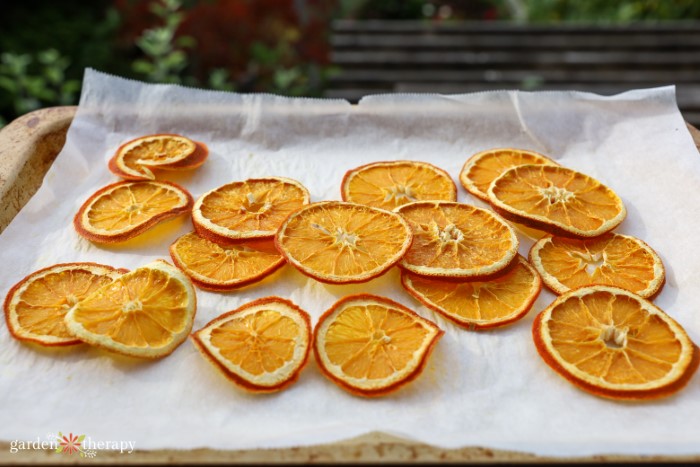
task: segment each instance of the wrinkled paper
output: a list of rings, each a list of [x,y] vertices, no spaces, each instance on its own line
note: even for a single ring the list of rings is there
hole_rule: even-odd
[[[41,188],[0,237],[0,292],[4,296],[12,285],[31,272],[58,262],[90,261],[133,269],[159,258],[169,259],[168,245],[193,227],[186,216],[165,224],[125,246],[101,246],[78,237],[71,222],[80,205],[96,190],[118,179],[107,170],[107,161],[121,142],[149,133],[181,133],[210,146],[210,158],[198,171],[166,174],[162,177],[185,186],[194,197],[230,181],[273,175],[295,178],[309,188],[313,201],[340,199],[339,185],[346,170],[374,161],[404,159],[430,162],[448,171],[457,183],[460,169],[469,155],[493,147],[516,147],[543,152],[565,166],[587,173],[614,189],[627,205],[628,217],[616,231],[640,237],[660,253],[666,267],[667,283],[655,302],[683,325],[694,342],[700,342],[700,247],[700,158],[677,107],[673,87],[631,91],[610,97],[578,92],[532,92],[502,91],[457,95],[406,94],[369,96],[352,106],[347,101],[235,94],[135,82],[87,70],[78,112],[68,133],[66,145],[47,174]],[[340,297],[361,291],[387,296],[434,320],[446,331],[421,378],[390,397],[368,400],[352,396],[323,377],[312,357],[297,383],[277,395],[248,395],[224,378],[186,340],[170,357],[154,362],[119,357],[87,346],[50,352],[12,340],[3,320],[0,331],[0,440],[31,439],[58,431],[89,434],[95,440],[133,440],[137,449],[188,448],[243,449],[323,444],[375,431],[447,448],[478,446],[546,455],[573,456],[610,453],[631,454],[700,454],[700,375],[675,397],[644,403],[616,403],[580,391],[553,372],[539,357],[531,340],[532,318],[554,299],[545,289],[526,318],[508,327],[487,332],[464,331],[419,304],[401,288],[396,268],[368,283],[350,286],[321,284],[287,266],[263,282],[232,293],[197,292],[199,304],[193,329],[253,299],[273,295],[289,298],[311,314],[313,322]],[[526,255],[534,240],[520,232],[520,253]],[[485,206],[459,187],[459,201]]]

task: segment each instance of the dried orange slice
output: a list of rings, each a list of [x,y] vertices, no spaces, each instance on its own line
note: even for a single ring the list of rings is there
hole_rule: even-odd
[[[610,231],[620,224],[626,215],[626,210],[622,201],[614,191],[589,176],[573,170],[559,166],[537,165],[522,165],[508,170],[492,182],[488,190],[489,200],[495,210],[508,219],[555,234],[571,237],[594,237]]]
[[[46,346],[64,346],[82,343],[68,331],[64,322],[64,316],[72,306],[99,288],[111,282],[128,271],[94,263],[82,262],[57,264],[37,271],[24,278],[9,291],[4,303],[5,316],[9,331],[16,339]]]
[[[498,277],[485,281],[450,281],[420,276],[406,271],[402,271],[402,284],[411,295],[426,306],[465,328],[472,330],[486,329],[503,326],[513,323],[526,315],[539,294],[541,287],[541,279],[537,273],[524,258],[518,255],[517,261]]]
[[[367,397],[382,396],[397,390],[416,378],[421,374],[435,345],[444,332],[435,324],[402,305],[387,298],[366,294],[343,297],[321,316],[314,332],[316,359],[324,375],[344,389],[354,394]]]
[[[80,235],[91,241],[99,243],[112,243],[126,241],[144,232],[160,222],[187,212],[191,209],[193,202],[191,195],[183,188],[173,183],[160,181],[132,182],[123,181],[106,186],[94,193],[81,207],[74,219],[74,226]]]
[[[292,179],[280,177],[269,177],[235,182],[224,185],[206,193],[197,200],[192,211],[192,216],[195,229],[201,236],[222,244],[252,239],[272,238],[284,219],[292,212],[309,203],[310,197],[308,190],[300,183]]]
[[[390,210],[409,202],[424,200],[438,200],[457,201],[457,192],[455,184],[447,172],[431,164],[415,161],[392,161],[390,162],[377,162],[361,166],[347,172],[344,177],[341,186],[341,194],[344,201],[352,202]]]
[[[368,281],[382,274],[399,261],[411,244],[412,237],[410,229],[402,217],[392,212],[359,204],[331,201],[310,204],[293,213],[284,221],[275,238],[275,245],[288,262],[305,274],[319,281],[329,283],[355,283]]]
[[[176,170],[181,169],[191,169],[201,166],[205,161],[208,155],[207,145],[176,134],[157,134],[140,137],[123,144],[117,150],[109,162],[108,167],[114,174],[128,180],[155,180],[154,169]]]
[[[592,239],[572,239],[554,236],[545,236],[535,243],[530,250],[530,260],[542,277],[545,285],[559,295],[577,287],[593,285],[606,285],[618,287],[631,291],[645,298],[651,297],[661,290],[665,280],[665,271],[661,260],[654,250],[641,240],[635,237],[613,233],[609,233]]]
[[[478,278],[492,275],[506,268],[516,256],[518,247],[518,239],[512,227],[497,215],[487,210],[461,203],[437,201],[422,201],[407,204],[395,209],[408,221],[414,236],[413,244],[399,263],[401,267],[417,274],[435,277],[462,278]]]
[[[470,157],[464,165],[459,175],[459,179],[463,187],[469,192],[480,199],[488,201],[487,191],[491,182],[507,170],[516,166],[528,164],[559,165],[546,156],[533,151],[511,148],[496,148],[480,152]]]
[[[71,308],[64,318],[69,332],[84,342],[126,355],[144,358],[160,358],[168,355],[185,340],[191,329],[196,309],[196,296],[191,281],[178,269],[161,259],[121,276],[110,283],[98,289]]]
[[[697,347],[678,323],[650,302],[626,290],[607,286],[591,286],[577,289],[562,295],[537,316],[533,324],[533,337],[537,350],[546,363],[558,373],[576,386],[595,395],[616,399],[653,399],[671,395],[685,386],[700,362]]]
[[[235,310],[223,314],[192,335],[192,340],[203,355],[228,378],[244,389],[253,392],[272,392],[282,390],[297,380],[301,371],[307,362],[311,346],[311,327],[309,315],[290,301],[277,297],[267,297],[252,301]]]
[[[226,291],[235,289],[261,280],[285,264],[285,260],[276,249],[272,240],[250,241],[243,243],[226,246],[221,246],[200,236],[195,231],[178,238],[170,247],[170,253],[174,263],[200,288],[216,291]]]

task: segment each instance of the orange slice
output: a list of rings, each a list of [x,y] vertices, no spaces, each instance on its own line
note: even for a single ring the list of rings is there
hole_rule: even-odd
[[[191,209],[193,202],[191,195],[183,188],[173,183],[157,181],[137,182],[128,182],[124,181],[109,185],[99,190],[84,203],[74,218],[74,226],[80,235],[91,241],[99,243],[112,243],[125,241],[143,233],[160,222],[187,212]]]
[[[309,203],[310,197],[308,190],[296,180],[280,177],[267,177],[269,178],[251,179],[227,184],[205,193],[195,203],[192,214],[195,229],[201,236],[221,244],[253,239],[272,238],[279,227],[289,214]]]
[[[168,355],[185,340],[191,329],[196,309],[196,297],[194,289],[188,278],[178,269],[164,261],[158,260],[119,277],[112,282],[98,289],[71,308],[64,318],[69,332],[84,342],[126,355],[144,358],[160,358]]]
[[[422,200],[440,200],[457,201],[457,188],[448,173],[441,169],[425,162],[409,161],[392,161],[390,162],[377,162],[361,166],[347,172],[344,177],[341,186],[341,194],[344,201],[357,203],[389,210],[410,202]]]
[[[498,277],[485,281],[449,281],[420,276],[406,271],[402,271],[402,285],[415,298],[429,308],[441,314],[460,326],[472,330],[486,329],[508,325],[524,317],[531,308],[541,289],[541,279],[537,273],[524,258],[518,255],[517,261]]]
[[[205,161],[208,155],[208,150],[206,145],[177,134],[157,134],[140,137],[123,144],[117,150],[109,162],[108,167],[114,174],[128,180],[155,180],[154,169],[176,170],[181,169],[191,169],[201,166]]]
[[[304,207],[290,215],[281,226],[275,238],[275,245],[288,262],[305,274],[319,281],[329,283],[355,283],[368,281],[382,274],[399,261],[411,244],[412,237],[410,229],[406,222],[397,214],[377,208],[351,203],[329,201],[312,204]]]
[[[227,377],[242,388],[251,392],[272,392],[284,389],[297,380],[301,371],[307,362],[311,344],[311,327],[309,315],[290,301],[277,297],[265,297],[246,304],[237,309],[217,317],[200,330],[192,334],[192,340],[203,356]]]
[[[4,305],[5,317],[9,331],[18,340],[36,343],[45,346],[63,346],[82,343],[70,333],[64,323],[64,316],[71,307],[97,289],[111,282],[128,271],[94,263],[61,263],[42,269],[31,274],[12,287],[5,299]]]
[[[577,289],[562,295],[537,316],[533,324],[533,337],[537,350],[546,363],[558,373],[576,386],[595,395],[609,398],[639,400],[660,398],[673,394],[685,386],[697,368],[700,361],[697,347],[690,339],[682,327],[669,316],[650,302],[626,290],[607,286],[591,286]]]
[[[626,211],[622,201],[614,191],[589,176],[564,167],[541,165],[522,165],[508,170],[492,182],[488,190],[489,200],[495,210],[508,219],[519,223],[555,234],[571,237],[594,237],[610,231],[620,224],[626,215]]]
[[[560,237],[545,236],[535,243],[530,250],[530,260],[542,277],[545,285],[559,295],[577,287],[593,285],[607,285],[623,288],[646,298],[652,297],[661,290],[665,280],[665,272],[661,259],[652,248],[638,238],[614,233],[610,233],[591,239],[571,239]]]
[[[554,161],[543,155],[533,151],[511,148],[497,148],[480,152],[470,157],[464,165],[459,175],[459,179],[463,187],[473,195],[485,201],[489,201],[487,191],[491,182],[507,170],[513,167],[528,164],[559,165]]]
[[[200,288],[215,291],[229,291],[261,280],[285,264],[284,258],[279,254],[271,240],[253,241],[227,246],[221,246],[200,236],[195,231],[178,238],[170,247],[170,253],[174,263]]]
[[[414,235],[413,244],[399,263],[401,267],[417,274],[434,277],[459,278],[479,278],[495,274],[508,266],[517,254],[518,240],[514,230],[499,216],[487,210],[461,203],[437,201],[422,201],[404,205],[396,209],[408,222]]]
[[[444,332],[434,323],[421,317],[411,310],[387,298],[366,294],[343,297],[321,316],[314,332],[316,359],[324,375],[344,389],[354,394],[367,397],[382,396],[397,390],[416,378],[421,374],[435,345]]]

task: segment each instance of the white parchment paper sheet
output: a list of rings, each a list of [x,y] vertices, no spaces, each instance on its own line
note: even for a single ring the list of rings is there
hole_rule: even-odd
[[[195,198],[210,189],[230,181],[271,174],[295,178],[309,188],[313,200],[340,199],[339,185],[346,170],[372,161],[402,159],[428,161],[448,171],[455,180],[468,155],[498,145],[525,148],[546,153],[564,165],[589,174],[612,187],[625,201],[629,215],[617,231],[641,237],[660,253],[667,269],[667,284],[655,302],[681,323],[694,341],[700,342],[700,248],[700,159],[677,108],[672,87],[632,91],[611,97],[575,92],[528,93],[507,91],[460,95],[392,95],[367,97],[354,107],[341,100],[291,99],[267,95],[240,95],[134,82],[87,70],[79,109],[63,150],[47,174],[43,186],[0,237],[0,294],[34,270],[59,262],[94,261],[132,269],[158,258],[168,259],[167,246],[192,228],[189,219],[173,220],[125,246],[103,247],[79,238],[71,221],[80,204],[96,189],[118,180],[107,169],[107,160],[122,142],[148,133],[177,132],[207,143],[212,153],[203,168],[187,174],[164,176],[188,188]],[[338,297],[362,291],[388,296],[437,321],[446,331],[422,377],[395,395],[372,401],[353,397],[324,378],[312,360],[297,383],[280,394],[253,397],[236,388],[202,359],[189,340],[163,361],[145,362],[118,357],[87,347],[47,352],[12,340],[3,321],[0,335],[0,440],[31,439],[59,431],[85,433],[98,440],[134,440],[138,449],[211,447],[221,449],[282,447],[330,442],[376,430],[444,447],[482,446],[550,455],[585,455],[601,453],[700,454],[700,376],[675,397],[648,403],[617,403],[582,393],[551,371],[538,357],[530,336],[531,321],[554,297],[544,290],[528,316],[506,329],[478,333],[461,330],[417,303],[401,288],[397,271],[358,286],[331,286],[312,281],[288,266],[264,282],[227,295],[199,291],[195,330],[216,316],[253,299],[270,295],[288,297],[310,313],[315,321]],[[459,201],[482,205],[459,187]],[[533,241],[521,233],[521,253],[526,254]]]

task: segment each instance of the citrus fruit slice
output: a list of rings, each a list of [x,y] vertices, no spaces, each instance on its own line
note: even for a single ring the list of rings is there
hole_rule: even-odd
[[[288,262],[305,274],[319,281],[329,283],[355,283],[368,281],[382,274],[397,262],[404,255],[411,243],[412,237],[409,226],[399,215],[392,212],[359,204],[331,201],[310,204],[291,214],[280,227],[275,238],[275,245]]]
[[[424,162],[410,161],[392,161],[390,162],[377,162],[361,166],[347,172],[344,177],[341,186],[341,194],[344,201],[352,202],[390,210],[409,202],[421,200],[440,200],[457,201],[457,192],[455,184],[447,172],[432,165]]]
[[[188,169],[197,167],[204,163],[208,154],[207,146],[177,134],[158,134],[143,136],[127,142],[119,147],[109,162],[108,167],[114,174],[128,180],[151,180],[156,179],[152,169]]]
[[[648,301],[626,290],[607,286],[592,286],[577,289],[560,296],[537,316],[533,324],[533,337],[538,352],[550,367],[579,388],[599,396],[616,399],[652,399],[667,396],[681,389],[688,381],[697,368],[700,361],[697,348],[680,325],[664,312]]]
[[[68,330],[64,322],[64,316],[72,306],[99,288],[111,282],[128,271],[98,264],[97,263],[64,263],[51,266],[32,273],[13,286],[6,297],[4,304],[5,316],[9,331],[16,339],[46,346],[61,346],[78,344],[82,342],[75,338]]]
[[[508,219],[555,234],[571,237],[594,237],[610,231],[620,224],[626,215],[626,211],[622,201],[614,191],[589,176],[573,170],[559,166],[537,165],[521,165],[508,170],[492,182],[488,190],[489,200],[495,210]]]
[[[193,202],[191,195],[183,188],[173,183],[158,181],[134,182],[123,181],[103,187],[91,196],[80,208],[74,219],[74,226],[80,235],[91,241],[99,243],[112,243],[126,241],[144,232],[160,222],[187,212],[191,209]]]
[[[235,310],[223,314],[192,335],[192,340],[203,355],[228,378],[244,389],[253,392],[272,392],[282,390],[297,380],[301,371],[307,362],[311,346],[311,327],[309,315],[290,301],[277,297],[267,297],[252,301]]]
[[[545,236],[535,243],[530,250],[530,260],[543,279],[545,285],[558,295],[582,286],[597,285],[608,285],[622,288],[648,299],[658,293],[665,282],[665,271],[661,260],[654,250],[641,240],[635,237],[613,233],[608,233],[599,237],[588,239],[575,239],[553,236]]]
[[[559,165],[546,156],[533,151],[511,148],[496,148],[477,153],[470,157],[465,163],[459,175],[459,179],[463,187],[470,193],[483,200],[488,201],[487,191],[491,182],[507,170],[513,167],[528,164]]]
[[[185,340],[191,329],[196,309],[196,296],[191,282],[179,269],[162,260],[158,260],[119,277],[112,282],[98,289],[71,308],[64,318],[69,331],[82,341],[121,354],[144,358],[160,358],[168,355]]]
[[[441,314],[462,327],[472,330],[486,329],[503,326],[515,322],[526,315],[539,294],[541,287],[541,279],[537,273],[524,258],[519,255],[513,265],[508,267],[506,271],[497,277],[486,281],[452,281],[421,276],[403,270],[402,275],[402,285],[412,296],[429,308]]]
[[[191,278],[194,284],[203,289],[218,291],[226,291],[238,288],[261,280],[285,264],[285,260],[276,249],[272,240],[250,241],[243,243],[225,246],[221,246],[200,236],[195,231],[178,238],[170,247],[170,253],[175,265]]]
[[[336,384],[354,394],[369,397],[380,396],[396,391],[419,376],[426,365],[433,348],[444,332],[435,324],[402,305],[387,298],[366,294],[343,297],[321,316],[314,332],[314,352],[322,372]]]
[[[518,247],[518,239],[513,229],[497,215],[487,210],[461,203],[437,201],[423,201],[406,204],[394,210],[403,216],[410,225],[414,238],[413,243],[399,263],[401,267],[417,274],[435,277],[460,278],[478,278],[492,275],[506,268],[516,256]]]
[[[207,192],[196,201],[192,212],[192,216],[195,229],[201,236],[222,244],[252,239],[272,238],[284,219],[292,212],[309,203],[310,197],[308,190],[296,180],[280,177],[268,177],[230,183]]]

